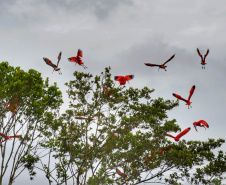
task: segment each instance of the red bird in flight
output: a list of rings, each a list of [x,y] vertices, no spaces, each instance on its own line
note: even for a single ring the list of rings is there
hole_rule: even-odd
[[[167,71],[166,68],[167,66],[164,65],[174,58],[175,54],[171,56],[166,62],[161,65],[148,63],[145,63],[146,66],[154,67],[155,66],[159,67],[158,72],[160,68],[165,69],[163,70]]]
[[[132,80],[134,77],[134,75],[129,75],[125,76],[115,76],[114,79],[115,81],[119,81],[120,83],[120,85],[125,85],[127,81]]]
[[[190,92],[189,96],[187,100],[181,97],[180,95],[173,93],[173,96],[177,98],[186,102],[186,106],[187,104],[189,109],[189,105],[191,107],[190,103],[191,104],[193,102],[190,102],[190,99],[193,94],[195,89],[195,85],[193,85],[190,91]]]
[[[200,120],[198,121],[193,123],[194,126],[197,132],[197,127],[196,129],[197,126],[204,127],[205,129],[205,127],[209,128],[209,126],[206,121],[202,120]]]
[[[58,68],[59,62],[61,59],[61,53],[62,55],[61,51],[58,56],[58,60],[57,65],[56,65],[51,62],[52,61],[47,58],[43,57],[43,59],[46,63],[48,65],[52,67],[53,67],[53,72],[56,71],[58,71],[59,74],[62,74],[60,70],[60,68]]]
[[[201,57],[201,61],[202,69],[205,69],[205,65],[207,64],[205,61],[206,58],[209,53],[209,49],[207,49],[207,51],[205,55],[204,54],[204,59],[200,52],[198,48],[197,47],[197,52],[200,57]]]
[[[75,57],[68,58],[68,61],[71,62],[76,62],[74,63],[82,66],[83,66],[84,70],[85,69],[87,68],[82,61],[83,53],[81,49],[78,49],[77,56]]]
[[[175,139],[175,141],[177,141],[178,142],[182,136],[183,136],[189,132],[191,128],[190,127],[184,130],[175,137],[169,134],[166,134],[166,135]]]

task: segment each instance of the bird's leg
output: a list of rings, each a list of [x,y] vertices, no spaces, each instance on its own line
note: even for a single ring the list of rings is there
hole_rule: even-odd
[[[158,69],[158,73],[160,68],[160,66]]]
[[[84,69],[88,69],[87,68],[84,64],[82,65]]]
[[[52,73],[53,75],[54,70],[54,68]]]

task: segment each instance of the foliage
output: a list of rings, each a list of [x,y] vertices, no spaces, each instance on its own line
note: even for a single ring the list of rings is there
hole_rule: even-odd
[[[140,89],[131,87],[127,84],[123,87],[111,80],[110,67],[105,69],[105,72],[98,76],[93,77],[91,73],[74,72],[75,79],[67,83],[69,100],[69,109],[57,117],[57,111],[62,102],[62,96],[56,85],[48,86],[48,78],[44,83],[40,74],[34,70],[24,71],[19,68],[14,68],[4,62],[0,64],[1,85],[0,94],[1,100],[0,115],[1,121],[0,130],[5,136],[21,134],[19,138],[7,140],[0,145],[2,162],[1,166],[0,185],[9,165],[9,161],[13,161],[10,176],[9,184],[13,182],[17,176],[21,174],[26,167],[32,180],[36,174],[36,167],[44,172],[49,183],[86,185],[105,184],[134,184],[151,183],[182,184],[185,180],[191,184],[221,184],[226,170],[226,154],[219,150],[217,157],[214,151],[225,142],[222,138],[217,140],[211,139],[204,141],[186,141],[182,139],[176,143],[171,142],[165,134],[169,132],[176,132],[181,130],[175,119],[169,120],[167,116],[168,112],[178,105],[178,101],[164,100],[163,98],[151,99],[151,93],[155,92],[147,87]]]
[[[61,93],[56,86],[56,84],[49,86],[47,78],[44,82],[40,73],[32,69],[30,69],[27,73],[18,67],[15,68],[9,65],[8,62],[2,62],[0,66],[0,117],[1,121],[0,126],[0,132],[2,133],[0,137],[1,141],[0,150],[1,148],[1,159],[0,182],[2,185],[3,178],[6,174],[10,174],[9,181],[10,185],[23,171],[26,167],[28,169],[32,180],[35,175],[34,165],[40,159],[37,156],[37,147],[39,142],[41,142],[42,138],[40,134],[44,131],[43,122],[47,113],[52,112],[58,109],[62,102],[62,97]],[[14,136],[19,134],[20,138],[2,140],[8,136]]]
[[[178,102],[160,99],[151,99],[151,93],[155,91],[145,87],[140,90],[136,88],[123,86],[115,87],[114,83],[111,79],[110,68],[106,68],[104,73],[100,76],[93,77],[91,73],[74,72],[75,80],[65,84],[68,86],[68,93],[70,100],[70,109],[63,114],[60,119],[53,120],[51,124],[52,128],[56,134],[45,142],[47,147],[51,146],[51,150],[55,152],[53,156],[60,162],[55,166],[60,167],[61,174],[57,173],[56,183],[61,183],[66,182],[67,184],[68,179],[73,179],[73,184],[126,184],[139,184],[143,182],[161,182],[165,179],[166,183],[175,184],[180,184],[178,180],[183,180],[186,178],[192,182],[189,171],[195,166],[203,164],[214,157],[213,150],[221,146],[224,140],[220,139],[216,141],[212,139],[206,142],[182,140],[176,144],[169,141],[165,134],[168,132],[176,132],[180,130],[179,126],[175,124],[176,120],[168,120],[167,112],[176,106],[178,106]],[[164,173],[173,169],[178,171],[178,173],[172,173],[169,178],[164,177]],[[116,173],[116,169],[120,169],[126,176],[126,178],[120,176]],[[223,173],[215,174],[215,178],[221,176],[226,170],[222,170]],[[82,120],[74,119],[79,116],[87,118]],[[144,161],[149,157],[150,161]]]

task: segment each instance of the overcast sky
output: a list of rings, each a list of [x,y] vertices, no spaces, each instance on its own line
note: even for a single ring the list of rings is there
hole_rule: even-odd
[[[209,138],[225,138],[226,127],[225,119],[226,109],[226,98],[225,94],[226,86],[226,23],[226,1],[222,0],[169,0],[62,0],[55,0],[50,2],[43,0],[0,0],[0,61],[8,61],[10,65],[19,66],[26,71],[32,68],[42,73],[43,78],[49,77],[51,83],[56,82],[63,92],[65,101],[67,101],[66,87],[64,83],[74,79],[73,74],[75,70],[97,74],[103,71],[105,67],[111,66],[113,75],[125,75],[134,74],[135,78],[130,82],[130,86],[141,88],[145,86],[156,89],[152,94],[153,98],[162,97],[166,99],[176,100],[172,93],[180,94],[184,99],[188,97],[191,86],[196,85],[195,91],[191,99],[193,107],[189,110],[183,101],[180,105],[168,113],[170,119],[175,118],[182,129],[192,127],[190,132],[183,138],[187,140],[200,140],[205,141]],[[46,57],[56,63],[58,54],[62,50],[62,58],[59,66],[63,74],[53,73],[51,67],[45,64],[42,57]],[[75,56],[80,47],[83,51],[83,60],[88,69],[84,69],[80,66],[68,62],[67,58]],[[167,71],[145,66],[144,63],[163,64],[172,54],[176,54],[173,60],[168,63]],[[193,122],[201,119],[206,120],[210,127],[209,129],[199,128],[197,133],[192,126]],[[201,60],[196,51],[197,47],[203,55],[209,47],[210,52],[206,59],[206,69],[201,69]],[[29,184],[29,178],[26,173],[23,178],[19,178],[15,185],[24,184],[26,178]],[[36,179],[32,184],[40,184],[40,176]],[[220,148],[226,152],[226,143]],[[48,183],[44,176],[44,183]]]

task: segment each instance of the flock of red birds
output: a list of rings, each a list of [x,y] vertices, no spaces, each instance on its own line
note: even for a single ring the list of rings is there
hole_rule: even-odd
[[[87,69],[86,65],[85,67],[83,60],[82,62],[83,53],[81,49],[78,49],[77,56],[72,57],[68,58],[68,61],[77,64],[85,69]],[[61,59],[61,57],[62,53],[60,52],[58,56],[58,58],[57,65],[53,64],[52,61],[47,58],[44,57],[43,59],[46,63],[48,65],[52,67],[53,67],[53,72],[57,70],[59,74],[62,74],[59,67],[58,66]],[[188,99],[184,99],[179,95],[173,92],[173,96],[180,100],[184,101],[188,107],[188,108],[192,106],[190,100],[195,90],[195,84],[191,89],[189,94]],[[115,75],[114,80],[119,82],[121,86],[122,85],[125,85],[127,81],[133,80],[134,76],[135,75],[128,75],[126,76],[116,76]],[[165,63],[158,65],[160,64],[145,63],[146,66],[155,67],[159,67],[159,69],[164,69],[166,72],[166,64],[170,61],[175,57],[174,53]],[[172,138],[176,141],[178,142],[182,136],[183,136],[189,132],[191,128],[189,127],[188,127],[177,135],[175,136],[174,136],[170,134],[165,134],[168,136]],[[200,120],[198,121],[193,123],[193,125],[197,132],[197,127],[200,127],[209,128],[209,126],[205,120]],[[201,54],[198,48],[197,47],[197,52],[200,57],[201,57],[201,61],[202,69],[205,69],[205,65],[208,64],[204,61],[209,53],[209,48],[204,56],[204,58]],[[3,138],[2,142],[6,141],[7,139],[18,138],[22,135],[7,136],[0,132],[0,136]],[[15,103],[9,104],[6,108],[14,113],[15,113],[15,109],[17,108],[17,102]],[[118,175],[119,175],[126,180],[128,179],[126,175],[127,174],[122,173],[117,167],[116,171]],[[109,91],[103,83],[103,90],[109,98],[111,96],[110,89]],[[88,119],[87,117],[78,116],[74,118],[77,119],[81,119],[79,120]],[[151,156],[145,160],[145,162],[149,162],[149,161],[154,158]],[[169,147],[165,147],[164,151],[169,151],[173,148]],[[163,150],[161,150],[157,153],[163,154]],[[114,133],[113,137],[118,137]],[[89,118],[92,120],[95,118],[91,117]]]
[[[190,100],[195,90],[195,85],[193,85],[190,90],[190,91],[189,95],[187,99],[183,98],[179,95],[175,93],[171,94],[178,99],[183,101],[187,104],[184,105],[188,105],[188,110],[190,106],[191,108],[191,104],[192,102]],[[119,82],[121,86],[122,85],[125,85],[127,81],[128,82],[134,78],[134,75],[128,75],[124,76],[114,76],[114,80]],[[83,55],[81,50],[79,49],[76,57],[72,57],[68,59],[70,62],[74,62],[78,64],[78,65],[82,65],[85,69],[88,67],[84,67],[84,63],[82,61],[82,57]],[[158,67],[158,71],[160,69],[164,69],[166,72],[166,64],[172,60],[175,56],[175,54],[174,53],[167,61],[162,64],[158,65],[160,64],[145,63],[146,66],[154,67]],[[166,133],[166,135],[172,138],[177,142],[181,139],[180,138],[189,132],[191,128],[189,127],[188,127],[177,135],[176,136]],[[209,128],[209,126],[205,120],[200,120],[198,121],[193,123],[193,125],[196,131],[198,131],[197,129],[198,125],[200,127]],[[204,58],[201,54],[198,48],[197,47],[197,52],[200,57],[201,57],[201,61],[202,69],[205,69],[206,62],[206,58],[209,53],[209,48],[204,56]],[[58,68],[59,60],[61,53],[60,53],[58,57],[58,61],[57,65],[52,64],[50,60],[49,59],[43,58],[46,63],[54,68],[55,72],[60,70],[60,68]],[[120,169],[116,168],[116,173],[126,180],[128,180],[127,175],[119,170]],[[111,93],[104,84],[102,84],[103,88],[103,90],[109,98],[111,95]],[[163,154],[165,150],[166,151],[170,151],[173,147],[166,147],[163,149],[158,151],[159,154]],[[151,156],[147,158],[146,157],[145,162],[149,162],[154,157],[152,156]],[[87,119],[89,118],[79,116],[75,118],[78,119]],[[114,134],[112,137],[116,137],[118,136]],[[104,144],[103,147],[104,147],[108,145]]]

